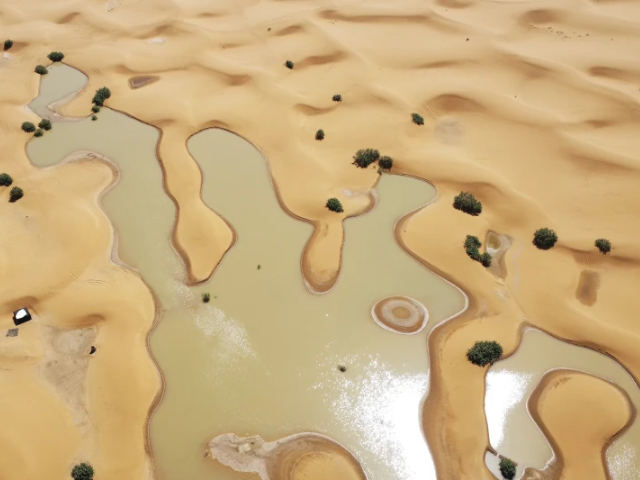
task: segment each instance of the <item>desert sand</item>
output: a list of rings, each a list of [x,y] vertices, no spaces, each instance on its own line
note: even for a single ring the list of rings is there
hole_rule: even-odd
[[[94,90],[106,85],[113,93],[108,105],[162,130],[158,151],[167,192],[179,208],[173,240],[189,271],[187,283],[208,280],[234,241],[233,228],[199,199],[202,175],[185,147],[188,137],[213,125],[231,130],[252,142],[265,156],[285,211],[316,226],[300,261],[309,288],[326,293],[339,278],[344,219],[374,207],[370,191],[379,176],[375,169],[360,170],[350,163],[359,148],[376,148],[395,159],[392,173],[411,175],[433,182],[440,194],[434,203],[398,222],[398,239],[410,254],[467,292],[470,306],[464,314],[438,327],[430,336],[431,384],[422,415],[439,479],[492,478],[483,461],[488,442],[483,406],[485,370],[467,363],[463,355],[476,339],[498,340],[508,354],[516,350],[524,326],[531,325],[555,336],[612,355],[637,379],[640,375],[637,279],[640,193],[639,87],[640,5],[629,1],[499,2],[452,0],[383,2],[254,0],[217,2],[175,1],[129,1],[4,2],[0,8],[3,35],[16,43],[0,60],[1,170],[11,174],[26,196],[15,204],[8,203],[8,189],[0,186],[0,309],[3,327],[10,328],[13,308],[30,306],[39,323],[24,327],[18,342],[1,351],[0,473],[23,478],[65,477],[74,461],[90,460],[103,480],[151,478],[153,465],[146,444],[147,417],[161,389],[160,375],[147,352],[146,339],[157,316],[153,296],[140,277],[117,261],[112,227],[99,206],[100,195],[117,180],[117,172],[97,161],[75,161],[44,169],[33,168],[23,150],[29,136],[20,130],[21,122],[40,120],[24,107],[37,95],[39,78],[32,70],[53,50],[65,52],[65,62],[89,75],[89,86],[60,112],[69,116],[86,116]],[[86,381],[75,384],[87,407],[88,427],[71,402],[59,394],[60,383],[41,373],[49,336],[38,325],[59,329],[92,329],[99,355],[84,364]],[[512,239],[498,277],[467,258],[460,244],[469,233],[483,239],[489,230]],[[574,424],[562,415],[567,403],[550,398],[541,405],[540,417],[554,424],[552,436],[560,440]],[[573,412],[595,433],[588,448],[601,449],[625,420],[604,427],[584,409]],[[570,389],[555,392],[570,401],[583,395],[610,395],[611,386],[572,376]],[[483,214],[472,218],[450,207],[454,196],[464,189],[483,201]],[[542,252],[531,245],[532,232],[541,227],[554,228],[560,239],[553,250]],[[592,243],[603,236],[615,246],[611,255],[600,255]],[[344,214],[331,213],[323,206],[330,196],[341,199]],[[159,78],[133,90],[129,80],[145,75]],[[577,446],[557,441],[567,460]],[[424,127],[411,123],[412,111],[425,116]],[[601,469],[585,471],[582,478],[603,478]],[[322,143],[313,138],[319,127],[327,133]],[[283,67],[285,60],[294,61],[294,70]],[[330,100],[338,92],[343,102]]]

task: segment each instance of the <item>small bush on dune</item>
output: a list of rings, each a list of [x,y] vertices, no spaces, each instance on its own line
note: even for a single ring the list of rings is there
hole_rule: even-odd
[[[40,75],[44,75],[48,73],[48,72],[47,68],[41,65],[37,65],[39,66],[36,66],[34,72]]]
[[[33,123],[29,122],[23,122],[21,127],[24,132],[31,133],[35,131],[36,129],[35,125]]]
[[[471,235],[467,235],[464,244],[464,248],[468,256],[475,261],[480,262],[483,266],[488,267],[491,265],[491,255],[487,253],[480,254],[479,249],[482,245],[481,241],[476,237]]]
[[[202,300],[204,303],[208,303],[210,300],[210,294],[208,293],[203,293],[202,296]]]
[[[39,128],[34,132],[34,136],[37,137],[42,137],[44,133],[44,131],[40,128]]]
[[[5,173],[1,173],[0,176],[0,186],[10,186],[13,182],[13,180],[11,176]]]
[[[537,230],[534,234],[533,244],[539,249],[544,250],[548,250],[552,248],[558,240],[557,236],[554,231],[547,228],[542,228]]]
[[[75,466],[74,466],[72,470],[71,475],[74,480],[93,480],[94,474],[94,470],[92,466],[86,463],[81,463]]]
[[[4,51],[6,51],[10,49],[13,45],[14,43],[12,40],[8,39],[4,41]]]
[[[611,251],[611,244],[609,240],[601,238],[595,241],[595,245],[602,254],[605,255]]]
[[[455,209],[459,210],[471,215],[475,216],[479,215],[482,211],[482,204],[470,193],[466,192],[462,192],[455,197],[453,205]]]
[[[294,64],[291,60],[287,60],[285,63],[285,65],[288,69],[292,69],[294,68]]]
[[[502,347],[496,341],[477,341],[467,352],[467,358],[472,364],[483,367],[487,365],[491,365],[501,358],[503,351]]]
[[[59,62],[63,60],[64,56],[64,54],[60,52],[51,52],[48,56],[49,60],[50,60],[53,62]]]
[[[424,124],[424,120],[422,116],[417,113],[412,113],[412,121],[417,125],[422,125]]]
[[[380,169],[384,171],[388,171],[392,168],[393,164],[393,160],[391,157],[387,156],[381,156],[378,162]]]
[[[342,96],[339,94],[335,94],[334,96],[333,94],[332,100],[335,102],[341,102],[342,100]]]
[[[517,466],[513,461],[505,457],[500,457],[499,468],[502,475],[506,480],[513,480],[516,474]]]
[[[92,100],[92,102],[95,106],[102,107],[104,103],[104,101],[111,97],[111,91],[107,87],[103,87],[99,89],[97,89],[95,94]]]
[[[323,130],[321,129],[316,132],[315,137],[316,140],[323,140],[325,136],[325,134]]]
[[[344,211],[340,201],[336,198],[331,198],[327,201],[326,206],[329,210],[334,212],[341,213]]]
[[[46,119],[42,119],[37,126],[45,130],[51,130],[52,126],[50,120]]]
[[[91,109],[93,113],[98,113],[100,111],[100,107],[96,105],[93,105]]]
[[[9,200],[11,203],[15,202],[21,198],[22,198],[24,194],[22,189],[19,187],[13,187],[10,191]]]
[[[373,163],[379,160],[380,154],[378,150],[374,149],[362,149],[357,151],[353,158],[354,160],[353,164],[354,164],[360,168],[366,168]]]
[[[487,268],[491,266],[492,258],[490,254],[486,252],[482,254],[481,254],[479,260],[482,265]]]

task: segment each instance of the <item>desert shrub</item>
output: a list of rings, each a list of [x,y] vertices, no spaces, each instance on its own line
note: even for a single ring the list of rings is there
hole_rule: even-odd
[[[534,234],[533,244],[539,249],[544,250],[548,250],[552,248],[556,243],[558,238],[554,231],[547,228],[542,228],[537,230]]]
[[[417,125],[422,125],[424,124],[424,120],[422,116],[417,113],[412,113],[412,121]]]
[[[326,209],[327,208],[331,211],[335,212],[340,213],[344,211],[340,201],[336,198],[331,198],[327,201],[326,205]]]
[[[48,73],[48,71],[46,67],[42,65],[38,65],[37,67],[36,65],[34,72],[40,75],[44,75]]]
[[[8,39],[4,41],[4,50],[6,51],[10,49],[13,45],[14,43],[12,40]]]
[[[503,353],[502,347],[496,341],[477,341],[467,352],[467,358],[472,364],[480,366],[492,365],[496,361],[500,359]]]
[[[492,257],[489,253],[480,254],[479,249],[482,245],[481,241],[476,237],[471,235],[467,235],[464,244],[464,248],[468,256],[475,261],[481,263],[484,267],[488,267],[491,265],[491,261]]]
[[[383,156],[379,158],[378,164],[381,170],[389,171],[392,168],[393,164],[393,160],[391,157],[387,156]]]
[[[511,460],[505,457],[500,457],[499,468],[502,475],[506,480],[513,480],[515,477],[517,464]]]
[[[342,96],[339,94],[335,94],[334,96],[333,94],[332,100],[335,102],[341,102],[342,100]]]
[[[29,122],[23,122],[21,127],[24,132],[31,133],[35,131],[36,129],[35,125],[33,123]]]
[[[93,105],[91,109],[93,113],[98,113],[100,111],[100,107],[96,105]]]
[[[91,118],[92,121],[95,121],[99,118],[95,115],[92,115]]]
[[[611,244],[609,240],[603,238],[595,240],[595,245],[601,253],[605,255],[611,251]]]
[[[324,130],[320,129],[316,132],[315,137],[315,139],[318,140],[323,140],[325,136]]]
[[[94,470],[92,466],[86,463],[81,463],[74,466],[72,470],[71,475],[74,480],[93,480],[94,474]]]
[[[44,133],[44,131],[40,128],[39,128],[34,132],[34,136],[37,137],[42,137]]]
[[[373,163],[379,160],[380,154],[378,150],[374,149],[362,149],[357,151],[353,158],[354,160],[353,164],[361,168],[366,168]]]
[[[50,120],[46,119],[42,119],[37,126],[45,130],[51,130],[52,126]]]
[[[491,266],[492,258],[490,254],[486,252],[482,254],[481,254],[479,260],[482,265],[487,268]]]
[[[102,107],[104,103],[104,101],[111,97],[111,92],[107,87],[103,87],[99,89],[97,89],[95,94],[92,100],[92,102],[95,106]]]
[[[10,186],[13,182],[13,180],[11,176],[5,173],[1,173],[0,176],[0,186]]]
[[[208,303],[210,300],[210,294],[208,293],[202,293],[202,300],[204,303]]]
[[[22,198],[24,194],[22,189],[19,187],[13,187],[10,191],[9,200],[11,203],[15,202],[21,198]]]
[[[471,193],[467,192],[462,192],[454,198],[453,205],[455,209],[462,211],[468,214],[476,216],[480,214],[482,210],[482,205]]]
[[[63,60],[64,56],[64,54],[60,52],[51,52],[48,56],[49,60],[50,60],[53,62],[59,62]]]
[[[287,60],[285,63],[285,65],[288,69],[292,69],[294,68],[294,64],[291,60]]]

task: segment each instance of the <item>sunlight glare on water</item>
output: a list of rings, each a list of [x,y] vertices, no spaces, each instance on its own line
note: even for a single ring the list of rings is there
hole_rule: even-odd
[[[485,409],[489,432],[490,442],[493,447],[498,448],[504,439],[506,420],[510,410],[521,401],[525,394],[527,386],[533,377],[531,374],[521,374],[516,372],[504,371],[490,372],[486,375],[486,384]]]

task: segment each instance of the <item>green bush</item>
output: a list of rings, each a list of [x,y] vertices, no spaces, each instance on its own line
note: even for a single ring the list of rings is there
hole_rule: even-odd
[[[491,266],[492,258],[490,254],[486,252],[482,254],[481,254],[479,260],[482,265],[487,268]]]
[[[51,121],[47,119],[42,119],[37,126],[43,129],[48,131],[51,130],[52,126]]]
[[[335,94],[334,96],[333,94],[332,100],[335,102],[341,102],[342,100],[342,96],[339,94]]]
[[[285,65],[288,69],[292,69],[294,68],[294,64],[291,60],[287,60],[285,63]]]
[[[325,136],[324,130],[320,129],[316,132],[315,137],[315,139],[318,140],[323,140]]]
[[[44,75],[48,73],[48,71],[46,67],[42,65],[39,65],[35,67],[35,73],[42,75]]]
[[[64,56],[64,54],[60,52],[51,52],[48,56],[49,60],[50,60],[53,62],[59,62],[63,60]]]
[[[424,124],[424,120],[422,116],[417,113],[412,113],[412,121],[417,125],[422,125]]]
[[[11,203],[15,202],[23,197],[24,194],[22,189],[18,187],[13,187],[10,191],[9,200]]]
[[[44,133],[44,131],[40,128],[39,128],[34,132],[34,136],[37,137],[42,137]]]
[[[479,249],[482,245],[481,241],[476,237],[471,235],[467,235],[464,244],[464,248],[468,256],[474,260],[479,262],[485,267],[489,267],[491,264],[491,255],[487,253],[480,254]]]
[[[86,463],[81,463],[75,466],[74,466],[72,470],[71,475],[74,480],[93,480],[94,474],[94,470],[92,466]]]
[[[554,231],[547,228],[542,228],[537,230],[534,234],[533,244],[539,249],[544,250],[548,250],[552,248],[558,240],[557,236]]]
[[[502,347],[496,341],[477,341],[467,352],[467,358],[472,364],[483,367],[487,365],[491,365],[501,358],[503,351]]]
[[[601,253],[605,255],[611,251],[611,244],[609,240],[603,238],[595,240],[595,245]]]
[[[326,206],[329,210],[334,212],[341,213],[344,211],[340,201],[336,198],[331,198],[327,201]]]
[[[202,296],[202,301],[205,303],[209,303],[210,299],[210,294],[208,293],[203,293]]]
[[[99,118],[95,115],[92,115],[91,118],[92,121],[95,121]]]
[[[13,45],[14,43],[12,40],[8,39],[4,41],[4,50],[6,51],[10,49]]]
[[[482,204],[470,193],[466,192],[462,192],[454,198],[453,205],[455,209],[459,210],[471,215],[476,216],[480,214],[482,210]]]
[[[383,156],[379,158],[378,164],[381,170],[388,171],[392,168],[393,164],[393,160],[391,157],[387,156]]]
[[[103,87],[99,89],[97,89],[95,94],[92,100],[92,102],[95,106],[102,107],[104,103],[104,101],[111,97],[111,91],[107,87]]]
[[[33,123],[29,122],[23,122],[21,127],[24,132],[31,133],[35,131],[36,129],[35,125]]]
[[[500,457],[499,468],[502,475],[506,480],[513,480],[515,477],[517,468],[517,464],[511,460],[505,457]]]
[[[5,173],[1,173],[0,176],[0,186],[10,186],[13,182],[13,180],[11,176]]]
[[[91,109],[93,113],[98,113],[100,111],[100,107],[96,105],[93,105]]]
[[[360,168],[366,168],[373,163],[379,160],[380,154],[378,150],[374,149],[362,149],[357,151],[353,157],[354,161],[353,163]]]

